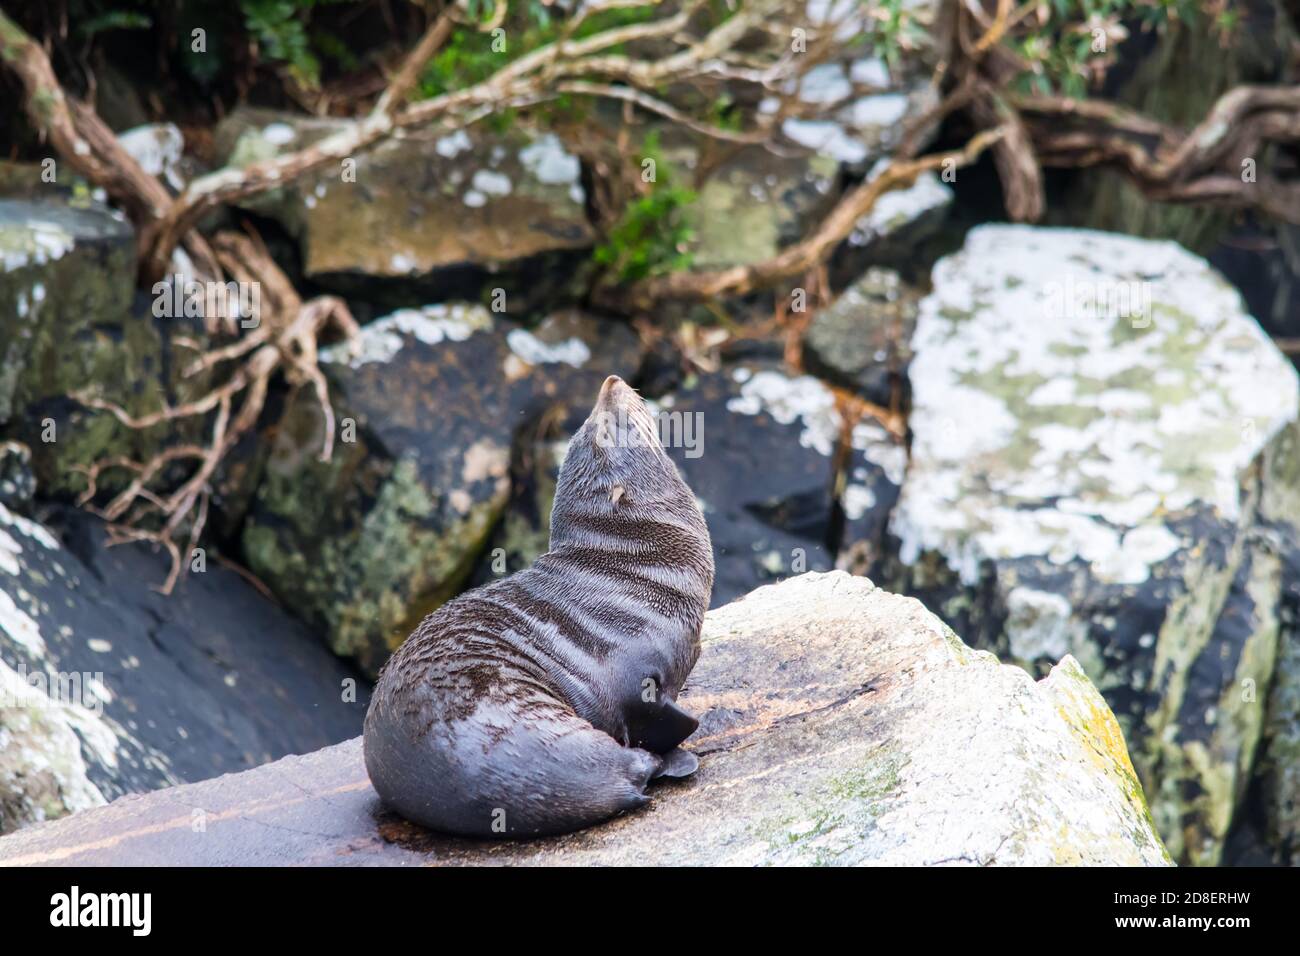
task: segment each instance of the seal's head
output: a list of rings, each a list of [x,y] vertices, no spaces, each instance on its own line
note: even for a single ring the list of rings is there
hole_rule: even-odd
[[[675,503],[683,499],[693,504],[694,499],[662,446],[655,417],[640,395],[617,375],[611,375],[604,381],[592,412],[571,442],[559,477],[564,492],[557,491],[557,500],[581,502],[601,512],[613,510],[630,515],[637,509],[652,508],[661,503]],[[552,548],[554,544],[555,523],[552,519]]]

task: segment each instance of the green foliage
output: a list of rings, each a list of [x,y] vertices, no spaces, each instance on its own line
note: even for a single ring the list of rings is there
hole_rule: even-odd
[[[1044,0],[1036,14],[1023,19],[1021,28],[1005,41],[1028,65],[1016,84],[1022,92],[1085,97],[1115,60],[1118,45],[1128,36],[1129,26],[1161,28],[1174,18],[1195,22],[1201,5],[1197,0]]]
[[[926,27],[916,21],[915,14],[917,6],[914,0],[858,0],[858,5],[864,9],[866,29],[848,41],[850,45],[864,47],[874,55],[884,60],[891,68],[896,67],[904,53],[917,48],[926,34]]]
[[[328,55],[346,64],[350,55],[341,40],[322,31],[309,32],[310,14],[314,8],[330,3],[351,2],[356,0],[239,0],[246,31],[259,41],[262,55],[269,61],[283,63],[296,81],[305,86],[314,87],[318,85],[321,66],[320,54]]]
[[[643,147],[642,155],[654,161],[656,179],[648,193],[638,197],[630,203],[619,222],[608,234],[605,241],[594,250],[593,259],[621,282],[629,282],[691,268],[693,257],[687,246],[695,236],[687,222],[683,210],[697,199],[693,192],[672,182],[659,152],[658,134],[650,134]]]
[[[469,27],[458,27],[442,49],[430,62],[421,76],[419,95],[426,98],[465,88],[488,78],[497,70],[522,55],[559,39],[566,23],[553,18],[547,5],[539,0],[527,0],[526,4],[512,4],[502,36]],[[645,22],[663,14],[654,5],[642,7],[616,8],[591,16],[573,32],[571,39],[581,39],[613,28]],[[470,0],[469,11],[479,23],[490,23],[495,11],[494,0]],[[622,45],[613,45],[606,52],[612,54],[623,52]]]

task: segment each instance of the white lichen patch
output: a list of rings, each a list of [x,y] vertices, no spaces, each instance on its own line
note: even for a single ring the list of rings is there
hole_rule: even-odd
[[[43,658],[46,653],[46,646],[37,621],[19,606],[7,591],[0,589],[0,630],[8,639],[24,649],[33,658]]]
[[[853,94],[853,88],[843,64],[831,62],[817,65],[798,78],[789,80],[786,86],[787,93],[797,92],[799,100],[810,105],[831,105],[847,99]]]
[[[414,309],[402,309],[365,326],[355,341],[332,346],[321,350],[321,360],[333,363],[346,363],[355,368],[374,362],[386,362],[392,359],[410,338],[428,345],[435,345],[445,341],[462,342],[477,332],[490,330],[493,326],[491,313],[481,305],[466,303],[440,304]]]
[[[49,221],[29,218],[20,223],[0,223],[0,265],[5,273],[34,265],[42,265],[58,260],[72,251],[76,243],[74,235],[62,225]]]
[[[865,144],[851,134],[839,123],[828,120],[787,119],[782,124],[782,133],[795,143],[832,158],[839,162],[851,165],[863,162],[868,157],[868,150]]]
[[[857,221],[848,241],[854,245],[863,245],[870,241],[890,235],[903,226],[934,210],[949,206],[953,200],[953,192],[934,172],[926,171],[919,175],[911,186],[889,191],[881,195],[870,210]],[[869,178],[877,176],[887,161],[882,160],[871,171]]]
[[[884,427],[867,418],[855,424],[850,439],[852,448],[862,453],[866,460],[880,468],[891,483],[897,486],[902,486],[907,465],[907,451],[902,443],[893,439]]]
[[[771,370],[752,371],[744,366],[734,370],[733,377],[740,385],[740,395],[727,400],[727,410],[736,414],[755,415],[763,412],[782,425],[798,423],[801,427],[800,444],[825,456],[831,456],[841,428],[841,418],[835,407],[833,393],[816,378],[806,375],[793,378]]]
[[[1082,626],[1072,619],[1070,602],[1063,596],[1026,587],[1015,587],[1007,595],[1008,618],[1005,627],[1012,655],[1022,661],[1030,662],[1042,659],[1059,660],[1074,649],[1075,641],[1082,637]]]
[[[285,146],[293,142],[297,137],[297,133],[292,125],[282,122],[274,122],[267,125],[262,129],[261,136],[266,142],[276,147]]]
[[[520,150],[519,159],[522,165],[535,180],[544,185],[572,185],[579,183],[580,171],[580,162],[577,157],[565,150],[559,139],[553,134],[545,134],[536,141]]]
[[[118,142],[140,165],[150,175],[163,178],[176,190],[184,189],[185,181],[179,170],[184,147],[184,137],[179,127],[171,123],[145,124],[118,134]]]
[[[509,177],[504,174],[488,170],[477,170],[470,181],[473,189],[487,196],[502,196],[509,195],[512,190],[512,183]]]
[[[0,572],[17,577],[20,571],[19,557],[23,552],[23,547],[19,539],[15,537],[11,530],[22,538],[36,543],[49,550],[59,550],[58,541],[39,523],[12,512],[0,503]]]
[[[1135,584],[1186,544],[1169,529],[1167,515],[1194,508],[1211,509],[1227,522],[1238,519],[1241,474],[1281,429],[1297,419],[1297,374],[1245,310],[1239,295],[1203,261],[1174,244],[1087,231],[995,225],[974,229],[963,250],[935,266],[933,292],[923,301],[913,342],[912,455],[908,478],[891,524],[906,563],[915,562],[922,552],[937,552],[969,582],[976,580],[980,560],[1036,556],[1061,565],[1081,558],[1102,581]]]
[[[848,112],[849,121],[857,130],[869,127],[889,128],[899,124],[909,111],[909,101],[906,95],[899,93],[890,93],[860,98],[854,103]]]
[[[572,337],[556,343],[546,343],[529,331],[522,329],[514,329],[507,336],[507,343],[512,353],[523,361],[531,365],[546,364],[566,364],[577,369],[583,366],[592,358],[588,345],[579,338]]]
[[[472,143],[466,132],[462,129],[440,138],[435,142],[435,151],[443,158],[452,159],[461,153],[472,149]]]
[[[865,482],[867,477],[863,469],[855,469],[852,479],[845,487],[841,497],[841,504],[846,517],[850,521],[856,521],[864,517],[876,507],[877,499],[873,491]]]

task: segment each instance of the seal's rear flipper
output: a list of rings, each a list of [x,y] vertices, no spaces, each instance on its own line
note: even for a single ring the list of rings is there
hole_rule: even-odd
[[[662,696],[647,716],[634,717],[630,722],[630,745],[659,754],[665,754],[677,747],[697,729],[698,721],[695,717],[678,707],[674,701]]]
[[[659,769],[652,774],[653,778],[665,777],[670,778],[683,778],[689,776],[698,768],[699,762],[695,754],[680,748],[676,748],[661,756],[662,763]]]

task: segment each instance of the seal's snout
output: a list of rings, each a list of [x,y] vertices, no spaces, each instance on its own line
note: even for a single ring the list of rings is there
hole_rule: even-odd
[[[626,392],[631,392],[630,388],[618,375],[610,375],[605,379],[600,391],[597,402],[601,405],[617,404]]]

